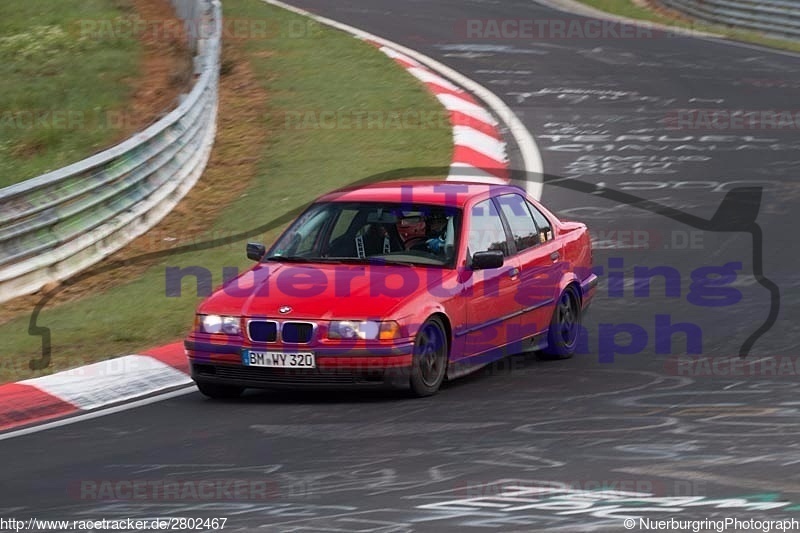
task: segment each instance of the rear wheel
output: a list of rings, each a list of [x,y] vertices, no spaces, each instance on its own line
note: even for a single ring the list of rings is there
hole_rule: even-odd
[[[417,397],[429,396],[437,392],[444,378],[448,362],[448,341],[442,321],[436,317],[431,317],[423,324],[415,339],[410,385],[411,392]]]
[[[548,332],[548,347],[541,352],[545,358],[554,359],[566,359],[573,356],[577,347],[581,322],[581,313],[580,298],[574,286],[568,286],[560,296],[555,309]]]
[[[200,392],[207,397],[214,399],[225,399],[236,398],[240,396],[244,390],[243,388],[234,386],[198,381],[196,384]]]

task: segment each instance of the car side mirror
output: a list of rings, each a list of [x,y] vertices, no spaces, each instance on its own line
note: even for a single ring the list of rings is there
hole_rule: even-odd
[[[255,261],[261,261],[266,253],[266,249],[264,245],[260,243],[247,243],[246,248],[247,255],[248,259]]]
[[[503,266],[504,262],[504,256],[502,251],[496,250],[491,250],[489,251],[480,251],[472,255],[472,262],[471,266],[473,270],[479,270],[499,268]]]

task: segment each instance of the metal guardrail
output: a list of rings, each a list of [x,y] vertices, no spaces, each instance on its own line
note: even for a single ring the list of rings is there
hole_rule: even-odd
[[[179,17],[185,21],[191,49],[195,51],[195,74],[199,75],[192,89],[176,109],[150,127],[118,145],[82,161],[0,190],[0,302],[37,291],[49,283],[65,279],[103,259],[158,223],[196,183],[208,161],[216,132],[222,23],[222,10],[219,0],[171,0]]]
[[[658,0],[663,5],[701,20],[747,30],[753,30],[785,38],[800,39],[800,2],[791,0]]]

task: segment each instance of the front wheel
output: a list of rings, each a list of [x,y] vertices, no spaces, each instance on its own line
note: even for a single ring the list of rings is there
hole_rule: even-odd
[[[573,356],[577,347],[581,323],[581,311],[580,298],[574,286],[568,286],[560,296],[555,309],[548,332],[548,346],[542,353],[545,358],[554,359],[566,359]]]
[[[416,396],[421,397],[433,395],[437,392],[444,378],[448,362],[448,341],[442,321],[436,317],[431,317],[423,324],[415,339],[410,385],[411,392]]]
[[[244,390],[243,388],[234,386],[197,381],[196,384],[200,392],[207,397],[214,399],[227,399],[236,398],[240,396]]]

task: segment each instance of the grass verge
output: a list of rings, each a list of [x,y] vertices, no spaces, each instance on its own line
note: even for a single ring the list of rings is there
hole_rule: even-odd
[[[76,161],[107,145],[116,132],[103,123],[89,125],[88,117],[98,117],[97,110],[119,110],[131,97],[130,80],[138,77],[141,46],[134,35],[110,32],[102,39],[79,31],[83,22],[89,20],[112,20],[129,15],[134,8],[132,0],[4,0],[0,6],[0,188]]]
[[[78,161],[124,140],[176,107],[178,95],[191,85],[192,59],[181,24],[168,0],[8,0],[0,4],[0,188]]]
[[[800,42],[766,36],[758,32],[735,29],[727,26],[709,24],[686,17],[670,10],[645,7],[642,3],[631,0],[578,0],[582,3],[609,13],[634,19],[650,21],[666,25],[679,27],[706,33],[715,33],[734,40],[790,51],[800,52]]]
[[[219,131],[210,167],[192,192],[164,222],[121,253],[88,272],[109,270],[71,285],[42,312],[37,324],[51,329],[53,360],[43,374],[138,351],[181,338],[191,325],[196,304],[200,301],[191,278],[184,278],[181,297],[165,296],[165,274],[167,267],[198,267],[212,273],[214,286],[221,282],[223,267],[247,268],[251,263],[244,256],[244,241],[258,239],[268,242],[282,229],[278,226],[257,236],[204,250],[191,244],[249,231],[300,207],[322,193],[383,171],[420,166],[448,167],[452,148],[451,130],[441,121],[416,124],[411,119],[391,120],[398,115],[412,110],[414,116],[440,117],[443,109],[424,87],[371,45],[256,0],[225,0],[223,10],[231,28],[239,28],[225,39]],[[41,337],[28,335],[28,315],[37,298],[28,298],[13,319],[0,326],[0,383],[41,375],[28,369],[29,359],[39,357]],[[164,258],[147,257],[155,252],[167,254]],[[189,246],[189,251],[178,253],[182,246]],[[373,117],[359,122],[358,117]]]

